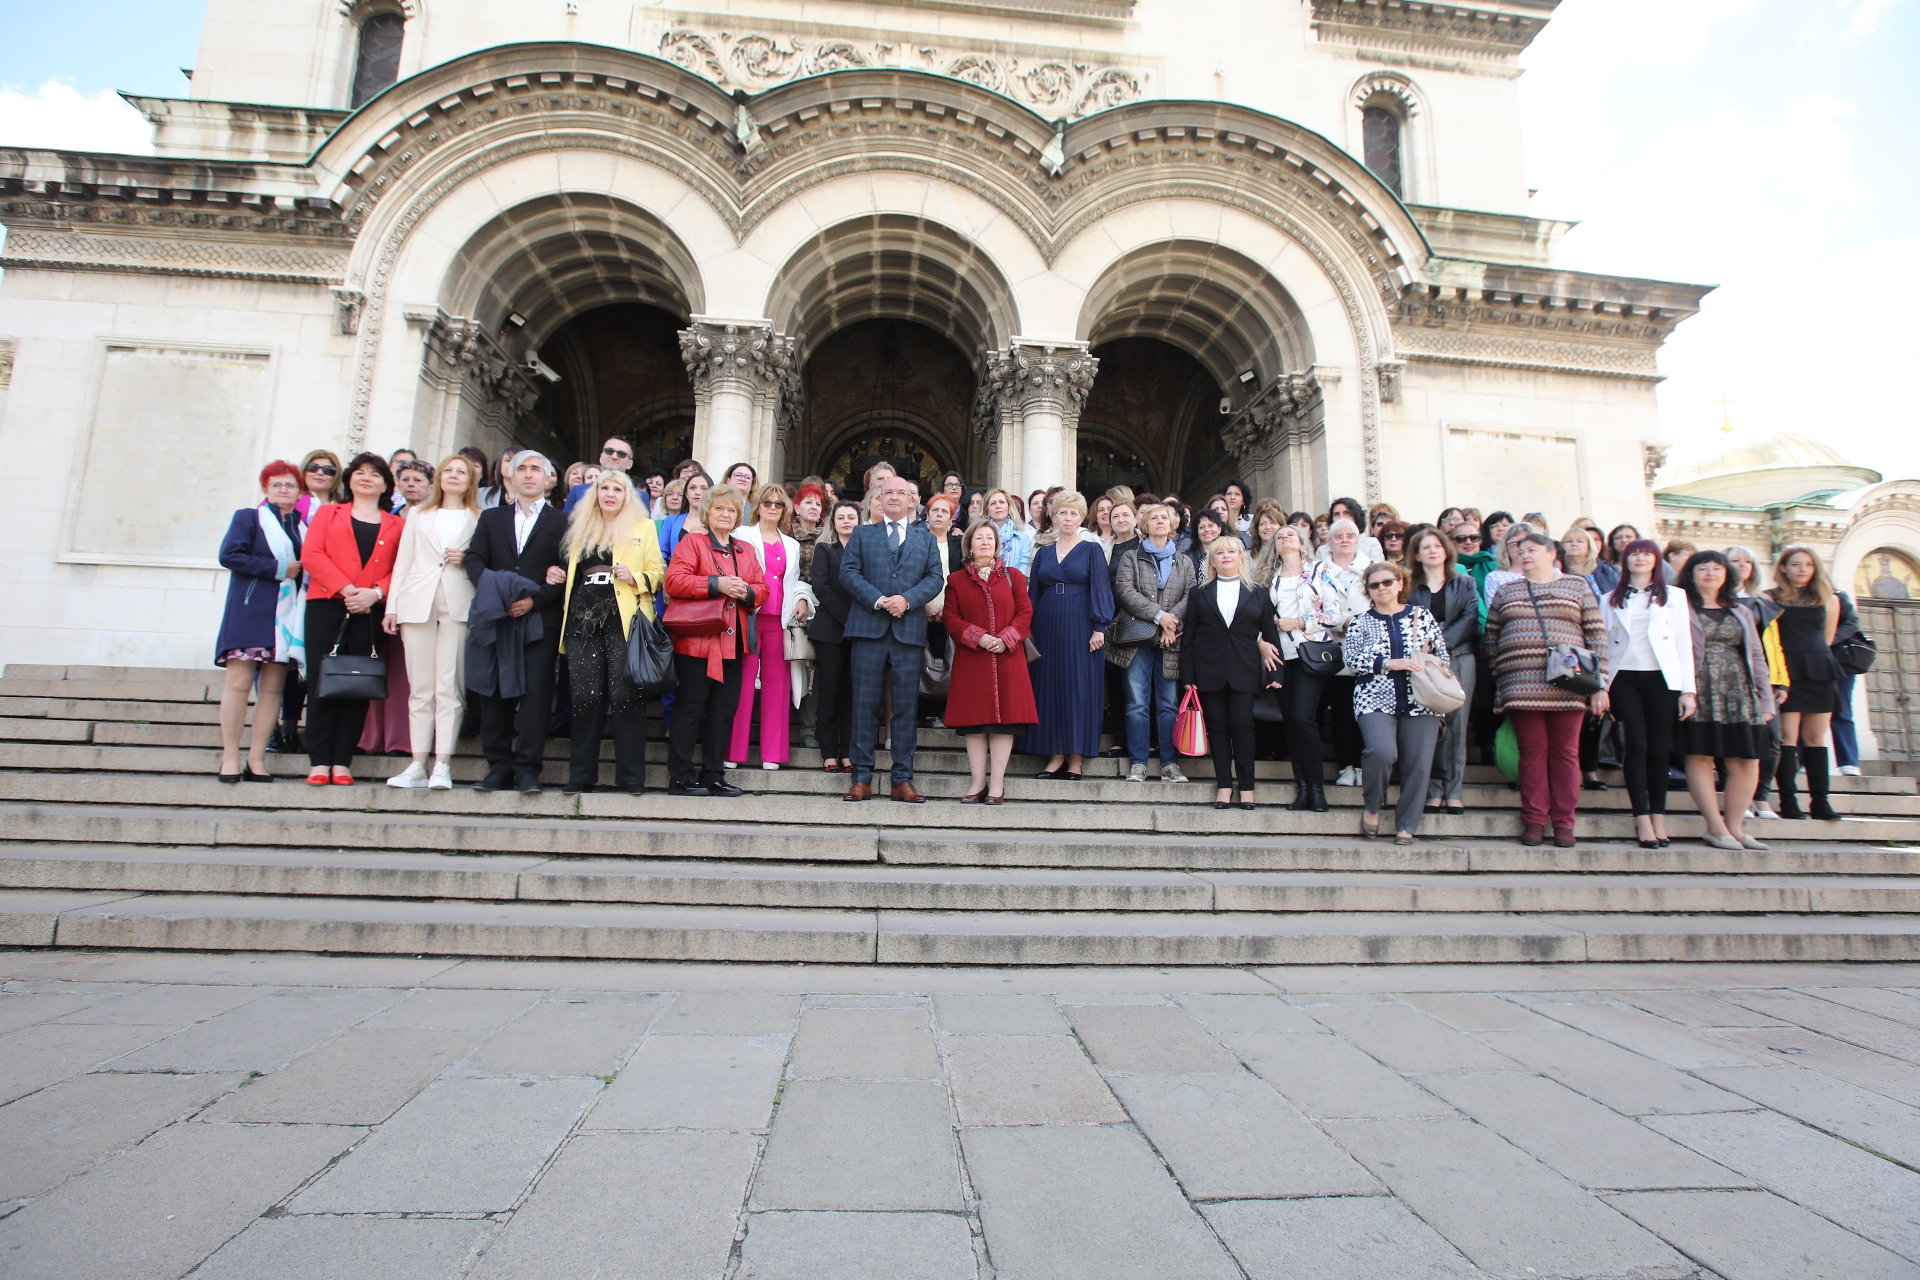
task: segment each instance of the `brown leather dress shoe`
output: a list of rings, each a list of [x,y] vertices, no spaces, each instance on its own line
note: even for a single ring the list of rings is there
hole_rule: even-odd
[[[895,786],[892,790],[891,797],[894,801],[909,803],[925,803],[925,798],[917,792],[910,781]]]
[[[1520,842],[1524,846],[1532,847],[1542,845],[1545,829],[1544,824],[1528,823],[1523,825],[1523,831]]]
[[[867,783],[857,782],[852,784],[850,788],[843,798],[845,801],[852,802],[864,801],[870,798],[872,794],[872,787]]]

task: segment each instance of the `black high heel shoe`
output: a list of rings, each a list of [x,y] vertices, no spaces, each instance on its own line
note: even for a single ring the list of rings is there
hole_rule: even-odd
[[[227,784],[238,784],[242,779],[242,774],[238,773],[234,774],[217,773],[217,778],[220,783]]]
[[[243,781],[251,783],[270,783],[274,781],[274,777],[269,773],[257,773],[251,769],[250,764],[244,764],[241,777]]]

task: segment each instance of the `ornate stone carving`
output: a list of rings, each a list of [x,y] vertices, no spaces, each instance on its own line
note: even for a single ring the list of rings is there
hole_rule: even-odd
[[[335,332],[344,335],[356,335],[359,330],[361,316],[366,300],[363,291],[336,286],[331,289],[334,301]]]
[[[994,375],[1001,396],[1023,413],[1031,408],[1046,407],[1075,421],[1092,387],[1099,363],[1083,343],[1051,345],[1017,340],[1011,343]]]
[[[1522,0],[1462,7],[1445,0],[1312,0],[1312,24],[1320,39],[1337,38],[1349,43],[1387,44],[1403,49],[1455,53],[1468,50],[1508,57],[1518,54],[1538,35],[1551,15],[1552,5],[1541,0]]]
[[[0,391],[10,387],[17,351],[17,340],[11,337],[0,337]]]
[[[461,394],[470,396],[483,405],[498,405],[514,420],[532,411],[541,390],[530,372],[498,345],[479,320],[449,316],[436,309],[408,311],[407,321],[424,329],[423,372],[444,387],[458,386]]]
[[[1643,460],[1645,479],[1649,490],[1653,488],[1658,472],[1665,466],[1669,455],[1670,446],[1663,443],[1648,442],[1643,445],[1644,455]]]
[[[714,383],[739,382],[749,394],[759,394],[767,388],[778,386],[793,368],[794,340],[774,335],[770,324],[696,319],[692,326],[679,332],[680,350],[695,389],[696,401],[711,395]]]
[[[1261,391],[1250,403],[1232,416],[1222,430],[1223,445],[1249,470],[1258,470],[1294,445],[1309,441],[1324,428],[1324,387],[1317,371],[1283,375]]]
[[[1393,403],[1398,401],[1401,376],[1404,369],[1404,362],[1382,360],[1377,367],[1379,386],[1379,398],[1384,403]]]
[[[954,49],[922,46],[910,41],[856,41],[762,28],[741,32],[674,25],[661,32],[657,47],[661,57],[725,87],[755,91],[804,76],[845,69],[894,66],[933,71],[1006,95],[1044,114],[1078,117],[1145,97],[1153,75],[1146,67],[1109,65],[1085,61],[1083,51],[1061,50],[1055,55],[1015,56],[990,47]]]
[[[339,249],[205,239],[164,239],[126,235],[14,230],[7,238],[0,268],[30,268],[192,276],[286,283],[328,283],[340,280],[346,269],[347,254]]]

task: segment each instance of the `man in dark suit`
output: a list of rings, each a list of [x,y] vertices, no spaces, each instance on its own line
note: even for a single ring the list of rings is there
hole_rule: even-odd
[[[473,694],[480,703],[482,748],[490,770],[477,789],[539,792],[562,619],[565,573],[562,550],[567,518],[543,497],[555,476],[553,464],[539,452],[527,449],[515,457],[509,479],[512,501],[482,512],[464,557],[464,566],[477,585],[488,569],[510,570],[544,586],[535,596],[515,602],[510,611],[517,618],[537,610],[544,628],[542,637],[525,647],[525,691],[519,699]]]
[[[844,799],[859,802],[869,798],[883,692],[891,690],[892,799],[916,804],[925,801],[912,786],[918,690],[928,625],[925,607],[944,587],[940,558],[933,537],[924,525],[914,526],[915,488],[902,477],[890,476],[881,482],[877,501],[884,520],[856,528],[842,558],[842,581],[851,600],[844,632],[851,647],[853,733],[851,751],[855,779]]]

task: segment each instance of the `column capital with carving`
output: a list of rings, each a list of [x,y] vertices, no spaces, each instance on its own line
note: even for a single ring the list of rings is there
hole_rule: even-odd
[[[1314,411],[1324,403],[1325,381],[1337,381],[1339,373],[1316,366],[1310,371],[1282,375],[1257,394],[1248,404],[1232,416],[1222,430],[1223,445],[1244,465],[1252,469],[1268,463],[1283,450],[1311,436],[1318,416]]]
[[[782,384],[796,364],[795,340],[775,334],[770,320],[733,320],[695,315],[689,327],[679,331],[681,353],[697,394],[710,393],[715,383],[732,383],[751,395]]]
[[[1024,409],[1032,408],[1050,409],[1075,420],[1089,395],[1099,364],[1085,342],[1053,342],[1014,338],[1004,353],[996,352],[988,357],[988,371],[1003,401],[1010,400]]]

